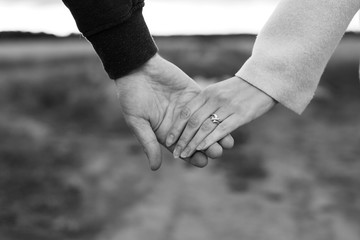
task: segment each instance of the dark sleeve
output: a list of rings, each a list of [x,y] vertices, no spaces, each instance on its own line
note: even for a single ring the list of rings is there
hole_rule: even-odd
[[[116,79],[125,75],[142,65],[157,53],[157,48],[150,34],[143,17],[142,13],[142,9],[144,5],[144,0],[62,0],[70,10],[74,18],[81,33],[90,41],[101,60],[110,78]]]

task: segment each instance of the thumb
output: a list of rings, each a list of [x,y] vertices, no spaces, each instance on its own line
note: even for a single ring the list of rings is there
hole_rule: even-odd
[[[130,118],[128,120],[127,118],[128,125],[131,126],[132,130],[133,130],[135,135],[142,146],[147,156],[151,170],[155,171],[159,169],[161,165],[162,161],[161,147],[151,127],[149,122],[144,119]]]

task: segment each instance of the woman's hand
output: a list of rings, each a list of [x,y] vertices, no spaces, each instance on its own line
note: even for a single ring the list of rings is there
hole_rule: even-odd
[[[174,122],[168,133],[166,140],[166,145],[171,146],[177,141],[174,152],[174,158],[178,157],[185,158],[192,155],[196,151],[203,151],[213,144],[220,140],[239,127],[257,118],[269,110],[275,105],[276,101],[260,90],[238,77],[233,77],[229,79],[210,86],[205,89],[198,95],[185,105],[181,111],[178,118]],[[211,114],[215,114],[220,119],[219,123],[214,123],[211,119]]]
[[[140,68],[125,76],[117,80],[116,82],[120,103],[126,122],[132,129],[144,148],[150,163],[151,169],[156,170],[160,167],[162,160],[160,144],[165,145],[166,136],[174,120],[184,106],[188,102],[201,92],[200,88],[194,81],[178,68],[158,55],[156,55]],[[207,151],[201,152],[197,152],[189,158],[183,159],[198,167],[203,167],[207,165],[208,161],[207,156],[212,157],[221,156],[223,148],[228,148],[233,146],[233,140],[231,136],[227,136],[218,143],[213,144]],[[172,151],[175,146],[171,146],[167,148]]]

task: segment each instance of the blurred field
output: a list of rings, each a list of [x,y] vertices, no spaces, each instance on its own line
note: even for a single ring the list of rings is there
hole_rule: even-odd
[[[338,240],[360,240],[360,87],[358,77],[360,49],[360,36],[351,34],[345,37],[328,66],[315,99],[301,117],[279,106],[268,114],[234,133],[238,145],[220,160],[214,160],[209,168],[199,170],[182,167],[166,154],[166,164],[159,173],[150,172],[141,148],[126,127],[117,105],[114,85],[106,76],[99,61],[87,42],[81,40],[0,42],[0,239],[8,240],[37,239],[76,239],[167,240],[184,239],[231,240],[235,239]],[[161,55],[175,63],[191,76],[203,83],[222,80],[234,74],[249,56],[255,36],[220,36],[194,37],[156,38]]]

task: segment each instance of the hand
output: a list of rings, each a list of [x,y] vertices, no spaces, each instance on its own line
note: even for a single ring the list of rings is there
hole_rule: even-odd
[[[276,102],[269,96],[260,90],[238,77],[234,77],[210,86],[202,91],[202,93],[198,95],[185,105],[181,111],[180,115],[173,124],[167,138],[167,144],[172,146],[173,140],[178,142],[175,148],[174,155],[179,155],[183,158],[190,156],[197,150],[205,150],[211,145],[241,126],[253,120],[262,115],[273,107]],[[218,125],[213,123],[210,119],[211,114],[215,114],[223,121]]]
[[[189,77],[178,68],[158,55],[156,55],[140,68],[126,76],[121,78],[116,81],[120,103],[124,116],[126,122],[132,129],[142,145],[149,160],[151,169],[156,170],[161,166],[161,150],[159,142],[164,145],[166,135],[170,129],[171,123],[175,120],[181,109],[186,103],[200,93],[200,87]],[[233,140],[231,136],[228,136],[219,142],[222,146],[215,142],[205,153],[210,157],[216,157],[222,154],[222,147],[230,149],[233,145]],[[208,161],[207,157],[201,152],[197,152],[189,159],[185,159],[192,164],[199,167],[203,167],[207,165]],[[169,146],[168,149],[172,150],[174,146]]]

